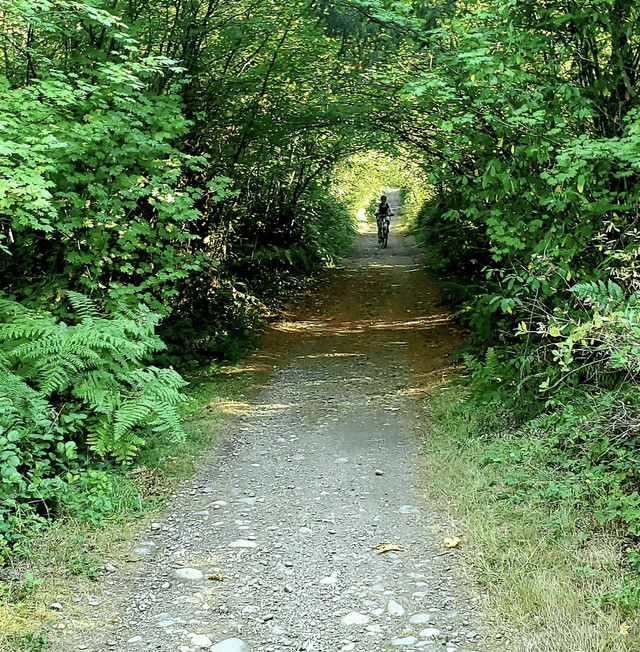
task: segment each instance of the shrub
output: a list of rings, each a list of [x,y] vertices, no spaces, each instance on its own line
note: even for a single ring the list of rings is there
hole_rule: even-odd
[[[68,324],[8,300],[0,300],[0,558],[21,550],[29,535],[42,526],[48,517],[61,513],[66,506],[78,515],[107,513],[114,505],[107,503],[104,484],[109,478],[95,471],[83,474],[93,455],[129,462],[147,439],[157,437],[184,438],[176,407],[185,399],[179,390],[186,383],[174,370],[152,367],[146,360],[149,354],[165,347],[153,331],[159,318],[142,306],[136,311],[126,308],[109,315],[101,315],[90,300],[76,293],[68,293],[75,312]],[[102,494],[90,505],[80,505],[73,484],[86,486],[88,496]]]

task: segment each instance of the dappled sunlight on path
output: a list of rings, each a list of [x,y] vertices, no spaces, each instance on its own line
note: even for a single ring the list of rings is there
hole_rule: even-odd
[[[427,388],[438,385],[456,369],[451,354],[461,347],[464,335],[451,313],[441,306],[436,285],[425,272],[421,264],[421,250],[392,223],[388,249],[383,249],[378,245],[375,231],[371,229],[360,235],[349,258],[335,268],[327,271],[317,285],[290,301],[279,317],[265,326],[260,339],[260,348],[253,357],[254,366],[266,371],[282,357],[301,346],[310,348],[308,357],[357,356],[387,352],[392,358],[400,348],[414,368],[413,386],[404,390],[408,395],[418,395]]]

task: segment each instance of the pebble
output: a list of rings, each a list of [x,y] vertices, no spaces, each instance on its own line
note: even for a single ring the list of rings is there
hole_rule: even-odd
[[[190,636],[192,644],[198,647],[203,648],[209,648],[212,646],[212,642],[207,636],[203,635],[191,634]]]
[[[149,555],[152,553],[156,543],[150,542],[140,542],[134,549],[134,553],[141,555]]]
[[[435,628],[424,628],[426,629],[422,629],[419,633],[420,638],[434,638],[438,637],[441,633],[439,629]]]
[[[320,584],[327,585],[332,585],[337,583],[337,581],[338,571],[333,571],[330,576],[322,578],[319,582]]]
[[[253,548],[257,547],[257,543],[255,541],[239,539],[228,544],[229,547],[234,548]]]
[[[402,505],[399,510],[399,513],[404,514],[419,514],[420,512],[420,508],[416,506],[410,505]]]
[[[229,638],[218,643],[210,648],[210,652],[251,652],[249,645],[239,638]]]
[[[389,600],[387,606],[387,610],[390,615],[395,616],[403,616],[405,613],[405,609],[399,603],[394,600]]]
[[[350,612],[341,619],[341,623],[346,626],[360,625],[364,625],[369,623],[371,619],[367,615],[356,612]]]
[[[175,579],[190,580],[199,580],[203,578],[203,574],[200,570],[192,568],[181,568],[174,570],[171,574],[171,578]]]
[[[433,618],[430,614],[422,613],[418,613],[413,615],[409,618],[409,624],[426,624],[431,622]]]
[[[395,647],[396,646],[412,646],[418,643],[418,639],[413,636],[408,636],[404,637],[394,638],[391,641],[391,645]]]

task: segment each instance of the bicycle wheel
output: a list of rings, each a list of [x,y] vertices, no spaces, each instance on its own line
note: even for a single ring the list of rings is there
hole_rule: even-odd
[[[384,228],[383,233],[383,248],[387,248],[389,232],[389,228],[388,225]]]

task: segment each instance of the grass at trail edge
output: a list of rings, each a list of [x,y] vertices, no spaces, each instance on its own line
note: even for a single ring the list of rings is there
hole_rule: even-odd
[[[524,497],[520,502],[509,501],[503,480],[509,469],[509,459],[505,463],[485,464],[494,439],[513,437],[506,422],[494,414],[484,414],[465,400],[468,391],[459,387],[441,387],[427,398],[428,421],[425,425],[424,451],[428,464],[427,484],[432,497],[446,505],[455,530],[463,538],[460,550],[467,572],[480,584],[488,640],[494,639],[497,647],[525,652],[635,652],[640,650],[638,615],[640,600],[636,571],[628,564],[626,550],[629,542],[621,528],[600,525],[587,510],[573,509],[560,500],[554,504]],[[491,433],[486,430],[486,423],[491,423]]]

